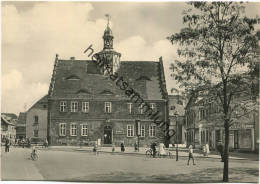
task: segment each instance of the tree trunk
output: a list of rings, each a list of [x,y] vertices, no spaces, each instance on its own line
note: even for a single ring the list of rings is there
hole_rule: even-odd
[[[225,132],[225,138],[224,153],[224,162],[223,177],[223,182],[228,182],[229,180],[229,120],[225,120],[225,126],[224,124]]]

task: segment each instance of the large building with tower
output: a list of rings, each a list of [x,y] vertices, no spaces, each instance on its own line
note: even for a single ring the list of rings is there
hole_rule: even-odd
[[[113,73],[117,72],[119,77],[116,81],[112,80],[106,73],[103,68],[101,68],[92,60],[77,60],[73,57],[68,60],[61,59],[56,55],[48,96],[48,115],[47,134],[48,140],[51,145],[89,145],[96,141],[104,146],[108,146],[113,144],[118,145],[123,142],[126,146],[132,146],[137,140],[135,121],[139,121],[139,141],[141,146],[149,145],[153,142],[162,142],[165,134],[161,127],[157,126],[152,119],[146,116],[143,108],[141,108],[130,99],[123,89],[122,78],[135,90],[146,103],[150,105],[150,108],[157,112],[156,115],[163,121],[168,122],[168,96],[166,86],[163,63],[161,57],[159,61],[120,61],[121,54],[117,52],[113,49],[113,35],[108,23],[103,35],[104,47],[102,51],[95,54],[104,59],[109,63],[112,68]]]

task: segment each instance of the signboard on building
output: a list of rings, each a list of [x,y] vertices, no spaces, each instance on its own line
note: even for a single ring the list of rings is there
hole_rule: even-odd
[[[249,129],[254,128],[254,125],[250,124],[242,124],[236,123],[238,124],[233,124],[230,128],[231,130],[235,129],[233,130],[240,129]]]
[[[116,130],[116,132],[114,133],[119,134],[124,134],[124,131],[122,130]]]

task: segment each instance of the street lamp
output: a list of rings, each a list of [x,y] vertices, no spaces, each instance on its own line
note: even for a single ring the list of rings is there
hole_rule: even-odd
[[[176,117],[176,144],[177,142],[176,147],[176,161],[178,161],[178,114],[177,110],[174,114],[174,117]]]
[[[140,121],[141,120],[135,120],[136,131],[137,141],[137,148],[139,153],[139,139],[141,132],[140,128],[141,130]]]

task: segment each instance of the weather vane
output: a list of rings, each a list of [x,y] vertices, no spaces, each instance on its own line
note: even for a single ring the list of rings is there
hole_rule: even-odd
[[[107,22],[107,27],[109,27],[109,22],[111,18],[112,17],[108,14],[105,14],[105,15],[107,18],[108,24]]]

